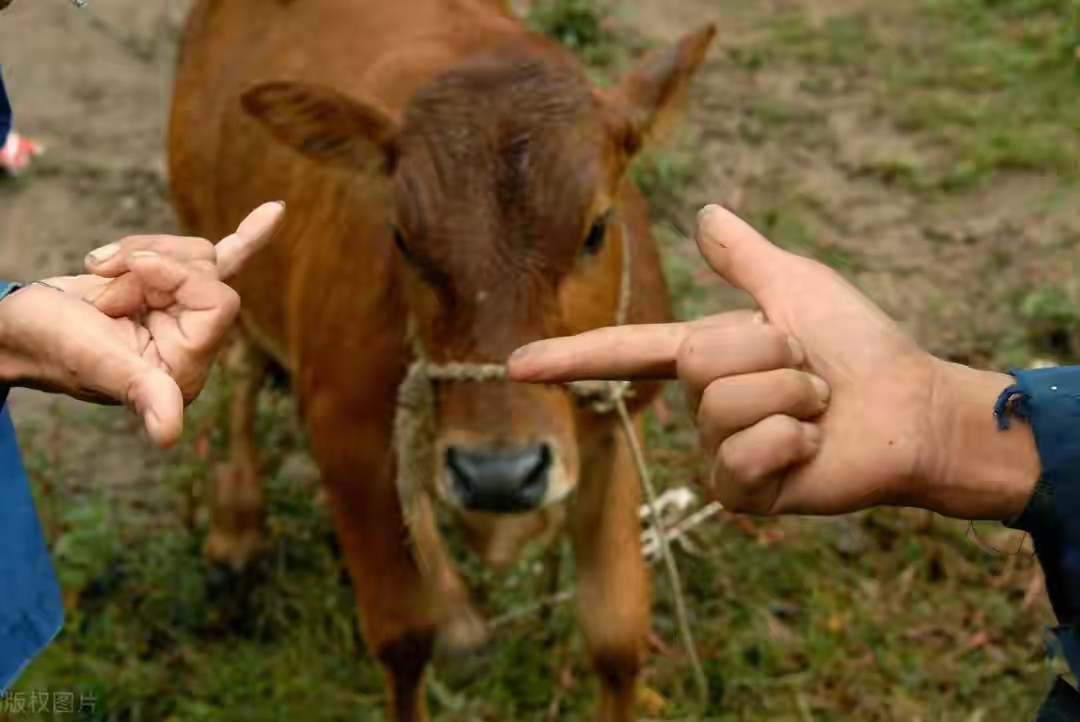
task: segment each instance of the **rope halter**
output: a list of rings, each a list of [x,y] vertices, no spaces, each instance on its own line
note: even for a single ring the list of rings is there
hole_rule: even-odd
[[[424,477],[431,474],[437,461],[435,457],[437,434],[436,384],[448,382],[505,382],[508,376],[505,364],[460,362],[438,363],[427,361],[421,344],[410,326],[410,340],[416,357],[399,388],[394,431],[394,444],[397,461],[397,488],[409,537],[414,549],[418,549],[416,530],[422,508],[421,495],[426,493],[423,484]],[[589,404],[596,413],[609,414],[632,392],[631,383],[624,381],[581,381],[565,384],[572,394]],[[631,300],[632,260],[628,229],[624,224],[622,231],[622,264],[618,300],[614,326],[626,324]]]

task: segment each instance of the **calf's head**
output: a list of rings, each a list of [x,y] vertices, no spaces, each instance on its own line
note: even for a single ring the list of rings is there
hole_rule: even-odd
[[[579,332],[613,323],[621,287],[628,164],[678,104],[716,32],[711,25],[648,57],[614,88],[601,90],[590,84],[572,57],[559,47],[530,35],[468,57],[423,83],[399,112],[391,112],[370,99],[353,98],[326,87],[280,81],[254,87],[243,96],[244,108],[283,141],[315,161],[346,168],[384,196],[386,239],[397,245],[412,334],[429,362],[502,363],[517,346],[542,338]],[[448,381],[437,387],[438,468],[432,470],[430,491],[456,509],[473,512],[510,513],[536,510],[563,499],[577,484],[579,462],[575,429],[575,402],[564,390],[512,384]]]

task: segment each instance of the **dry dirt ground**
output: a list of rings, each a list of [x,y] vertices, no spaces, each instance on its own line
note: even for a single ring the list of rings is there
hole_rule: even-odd
[[[811,30],[831,28],[830,18],[876,5],[868,0],[634,0],[618,21],[642,36],[663,42],[711,19],[721,22],[721,43],[692,96],[682,153],[691,155],[698,175],[663,211],[682,228],[690,226],[697,207],[719,201],[743,213],[785,245],[824,258],[845,271],[931,350],[961,362],[1001,366],[1009,362],[1016,314],[1004,301],[1042,281],[1068,277],[1080,232],[1080,209],[1053,178],[1043,173],[1006,169],[963,193],[928,194],[897,181],[922,174],[935,177],[948,160],[940,144],[924,135],[902,132],[890,116],[891,100],[878,89],[878,67],[846,58],[830,76],[832,93],[815,90],[822,78],[777,48],[778,63],[755,61],[767,21],[797,6]],[[76,10],[65,0],[18,0],[0,19],[0,57],[21,129],[45,143],[49,152],[30,177],[0,183],[0,278],[28,279],[78,272],[85,252],[133,232],[177,231],[168,198],[162,142],[173,46],[187,0],[90,0],[93,16]],[[31,392],[15,392],[11,406],[26,439],[48,439],[53,456],[32,462],[63,466],[65,491],[107,485],[125,499],[152,507],[161,460],[122,411],[91,409]],[[677,273],[696,289],[683,304],[688,313],[745,305],[746,299],[717,282],[696,263],[692,246],[673,232],[667,240]],[[904,8],[883,8],[864,17],[870,31],[887,47],[904,23]],[[866,719],[921,719],[916,713],[877,711]],[[1050,619],[1041,595],[1027,605],[1038,619]],[[1059,341],[1049,349],[1070,353],[1069,341]]]
[[[162,5],[144,1],[96,2],[92,10],[132,35],[110,40],[111,29],[76,12],[68,2],[35,0],[15,4],[0,21],[0,61],[5,67],[5,78],[17,109],[17,125],[44,143],[48,152],[30,178],[0,183],[0,277],[30,279],[81,272],[83,255],[101,244],[138,232],[175,232],[175,221],[168,201],[162,141],[175,24],[181,13],[178,2],[165,39],[147,44],[150,51],[160,51],[159,58],[133,54],[140,38],[160,38]],[[78,460],[73,465],[81,481],[136,486],[155,459],[138,436],[113,431],[129,426],[119,410],[93,410],[35,393],[15,391],[11,402],[21,426],[31,432],[50,429],[49,418],[61,414],[95,414],[102,433],[89,438],[84,433],[63,442]]]

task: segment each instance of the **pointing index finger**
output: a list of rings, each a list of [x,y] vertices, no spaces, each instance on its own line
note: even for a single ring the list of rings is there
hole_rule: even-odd
[[[256,209],[242,221],[236,232],[222,240],[216,245],[218,277],[222,280],[227,280],[237,273],[246,261],[272,238],[273,232],[278,226],[285,213],[285,203],[278,201],[264,204]]]
[[[688,322],[634,325],[604,328],[583,333],[576,336],[538,341],[516,351],[507,362],[510,378],[517,381],[543,383],[558,383],[582,380],[657,379],[671,379],[676,377],[679,348],[692,331],[703,326],[740,324],[752,321],[756,317],[752,311],[739,311]]]
[[[508,370],[511,378],[519,381],[552,383],[585,380],[644,378],[673,378],[675,373],[675,360],[678,349],[688,332],[688,323],[672,323],[601,328],[570,337],[544,340],[530,344],[516,351],[509,359]]]

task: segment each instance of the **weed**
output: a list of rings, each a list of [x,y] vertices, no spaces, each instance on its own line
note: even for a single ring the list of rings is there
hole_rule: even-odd
[[[618,39],[607,23],[613,11],[612,7],[601,0],[538,0],[532,9],[527,20],[533,28],[560,42],[575,51],[587,65],[603,69],[613,65],[618,53]]]
[[[1018,312],[1024,323],[1028,348],[1040,355],[1065,363],[1080,361],[1080,306],[1076,282],[1063,286],[1044,286],[1030,290],[1020,298]]]

